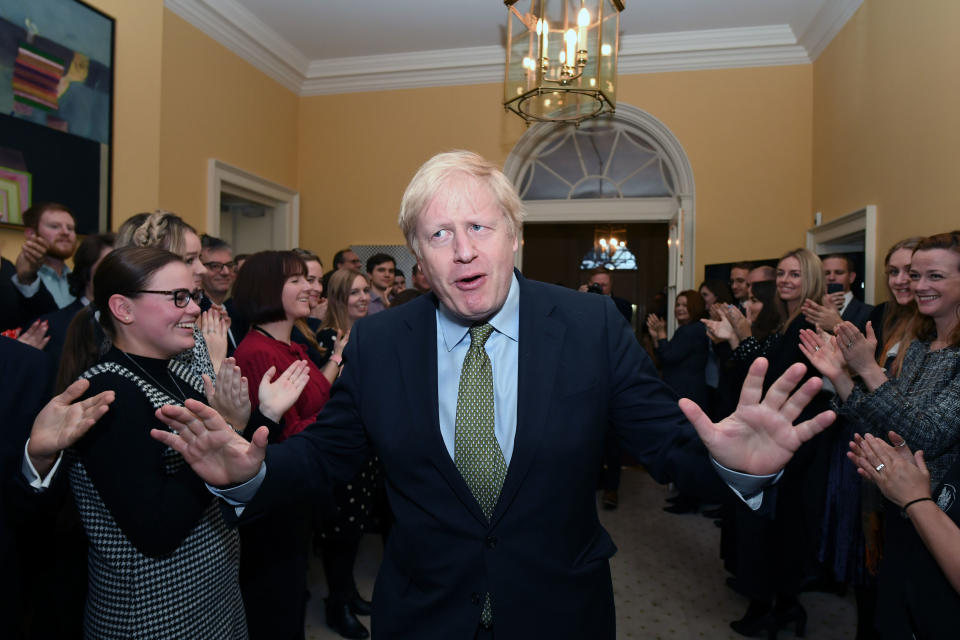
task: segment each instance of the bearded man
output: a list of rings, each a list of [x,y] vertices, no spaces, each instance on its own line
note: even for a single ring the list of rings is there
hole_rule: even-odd
[[[65,261],[73,256],[76,246],[75,216],[67,207],[61,204],[47,202],[34,204],[23,213],[25,242],[16,260],[16,273],[12,280],[17,289],[27,298],[33,298],[43,288],[52,296],[57,308],[63,308],[71,304],[76,298],[71,294],[67,276],[71,272]]]

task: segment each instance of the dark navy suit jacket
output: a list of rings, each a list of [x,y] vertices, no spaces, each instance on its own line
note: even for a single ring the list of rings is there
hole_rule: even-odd
[[[615,638],[615,618],[608,560],[617,549],[597,518],[595,495],[608,424],[614,428],[626,449],[642,462],[656,479],[664,481],[665,455],[686,422],[678,408],[676,397],[664,384],[609,297],[584,294],[519,277],[520,317],[517,426],[514,451],[498,504],[488,522],[444,446],[438,419],[435,296],[427,295],[356,323],[345,351],[343,372],[316,424],[286,442],[268,447],[266,479],[243,514],[245,519],[308,493],[323,493],[332,483],[348,480],[373,449],[382,460],[390,503],[396,519],[389,537],[374,592],[373,633],[379,638],[472,639],[478,629],[484,592],[492,595],[495,636],[500,640],[527,638]]]
[[[874,306],[865,304],[855,297],[853,297],[842,315],[842,320],[852,322],[861,332],[865,331],[866,324],[870,317]],[[874,327],[875,331],[879,328]]]

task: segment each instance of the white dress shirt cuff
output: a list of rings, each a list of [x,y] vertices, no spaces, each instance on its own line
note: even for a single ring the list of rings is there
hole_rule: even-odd
[[[26,285],[20,282],[16,273],[11,276],[11,281],[21,294],[26,298],[32,298],[39,290],[41,281],[38,275],[32,284]]]
[[[776,474],[759,476],[738,472],[727,468],[719,463],[711,455],[710,460],[720,477],[730,488],[750,509],[755,511],[759,509],[762,503],[764,489],[775,484],[782,477],[783,469]]]
[[[49,486],[58,469],[63,457],[62,451],[58,454],[57,459],[50,471],[42,478],[33,465],[27,452],[27,448],[29,444],[29,437],[24,446],[24,453],[22,461],[21,470],[23,476],[31,487],[38,491],[45,491]]]
[[[252,478],[244,483],[234,487],[222,489],[206,484],[209,491],[219,497],[232,506],[236,507],[236,515],[240,516],[248,503],[251,501],[261,486],[266,474],[266,467],[265,462],[262,462],[258,473]]]

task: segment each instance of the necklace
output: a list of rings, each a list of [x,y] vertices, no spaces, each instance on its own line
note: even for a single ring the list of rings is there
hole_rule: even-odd
[[[179,399],[176,394],[172,393],[168,388],[161,384],[142,366],[128,354],[126,352],[120,351],[124,356],[151,380],[157,387],[161,389],[171,397],[180,400],[181,403],[185,402],[187,396],[182,390],[173,375],[167,370],[168,377],[180,393]]]

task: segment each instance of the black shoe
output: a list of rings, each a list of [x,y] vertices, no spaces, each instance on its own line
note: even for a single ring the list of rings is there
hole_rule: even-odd
[[[682,496],[681,499],[662,509],[667,513],[680,514],[693,513],[699,510],[700,503],[696,499]]]
[[[329,627],[335,631],[341,636],[350,640],[363,640],[369,637],[369,633],[365,626],[359,621],[351,610],[350,605],[346,603],[336,605],[332,605],[328,603],[325,608],[326,614],[326,621]]]
[[[751,637],[761,632],[765,632],[769,640],[775,640],[779,627],[776,614],[771,605],[751,599],[748,609],[743,618],[730,623],[730,627],[737,633],[744,636]]]
[[[353,614],[363,616],[370,616],[372,612],[372,602],[364,599],[362,597],[359,593],[355,593],[349,602],[349,607]]]

